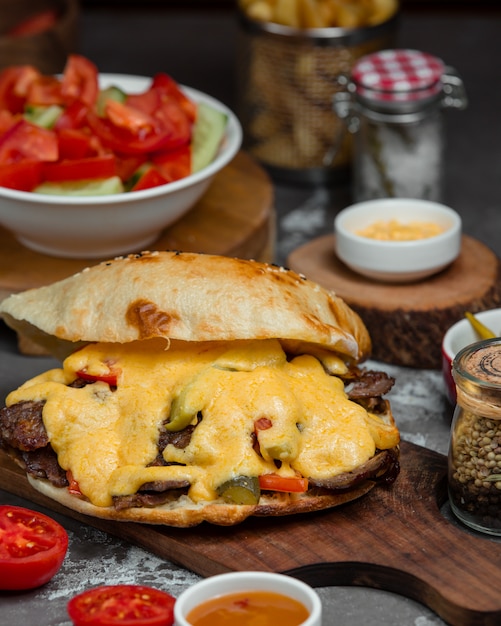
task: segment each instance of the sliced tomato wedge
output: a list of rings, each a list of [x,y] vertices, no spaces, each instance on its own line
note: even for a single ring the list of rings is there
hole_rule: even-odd
[[[0,186],[27,192],[31,191],[42,182],[42,173],[43,165],[42,161],[25,160],[0,166]]]
[[[64,98],[69,103],[77,100],[90,107],[94,106],[96,102],[99,90],[98,77],[98,70],[94,63],[85,57],[77,54],[71,54],[68,58],[64,71],[61,83],[61,91]]]
[[[75,129],[80,129],[86,125],[87,119],[88,107],[83,102],[75,101],[67,106],[58,118],[54,127],[56,132],[61,130],[70,128]]]
[[[154,154],[151,159],[152,162],[165,178],[169,182],[181,179],[191,174],[191,149],[189,144],[187,144],[175,149]]]
[[[59,157],[61,160],[68,159],[81,159],[90,156],[94,156],[96,153],[94,143],[91,136],[82,130],[71,128],[64,128],[57,133],[59,150]]]
[[[110,585],[96,587],[85,591],[71,599],[67,606],[68,613],[75,626],[171,626],[174,622],[174,610],[175,598],[169,594],[161,590],[141,585]]]
[[[46,181],[55,182],[86,180],[109,178],[117,174],[115,157],[112,153],[106,155],[76,159],[69,159],[63,160],[53,163],[45,163],[43,167],[43,176]]]
[[[56,161],[59,155],[57,138],[54,133],[29,122],[21,118],[18,122],[8,129],[0,139],[0,163],[6,164],[11,163],[25,159],[31,160],[50,161]]]
[[[171,77],[164,73],[158,73],[153,78],[152,85],[152,89],[160,93],[162,101],[171,100],[175,101],[185,113],[190,121],[193,123],[195,121],[197,113],[197,105],[183,92],[178,84]]]
[[[62,89],[60,81],[55,76],[40,76],[31,82],[28,87],[26,93],[26,102],[32,105],[61,105],[65,104],[65,99],[62,93]]]
[[[0,590],[20,590],[36,588],[48,582],[60,569],[65,557],[68,546],[68,536],[64,528],[53,519],[41,513],[21,507],[6,505],[0,505]]]
[[[173,141],[171,130],[162,128],[160,126],[150,133],[140,134],[131,132],[127,129],[116,126],[109,119],[101,118],[94,113],[89,111],[88,118],[89,125],[92,130],[100,139],[105,146],[115,151],[125,155],[138,155],[158,151],[168,147],[172,145]]]
[[[41,76],[40,72],[30,65],[24,65],[20,66],[14,66],[5,68],[0,74],[0,109],[6,109],[12,113],[20,113],[23,111],[29,86],[32,82]]]
[[[162,185],[166,184],[169,182],[154,166],[150,166],[146,171],[132,187],[130,191],[138,191],[148,189]]]
[[[85,369],[80,370],[76,372],[76,375],[83,380],[90,382],[94,382],[101,381],[106,383],[112,387],[117,386],[120,370],[111,368],[108,373],[95,375],[90,373]]]
[[[136,155],[124,155],[116,153],[117,173],[123,182],[128,181],[139,168],[145,163],[148,158],[146,154]]]
[[[285,477],[274,474],[265,474],[259,477],[259,485],[262,490],[278,491],[282,492],[301,493],[308,491],[308,481],[306,478],[298,477]]]

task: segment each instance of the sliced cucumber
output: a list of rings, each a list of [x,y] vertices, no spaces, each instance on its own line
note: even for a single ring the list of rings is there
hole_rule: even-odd
[[[102,116],[104,115],[106,100],[114,100],[121,103],[125,102],[127,96],[125,92],[118,87],[113,85],[109,87],[104,89],[99,92],[97,101],[96,108],[98,115]]]
[[[44,194],[78,196],[106,195],[120,193],[124,191],[123,185],[121,180],[117,175],[106,179],[84,180],[79,181],[51,182],[44,182],[33,190],[34,193]]]
[[[63,108],[57,105],[42,106],[32,105],[28,105],[25,110],[24,115],[25,120],[44,128],[51,129],[63,111]]]
[[[223,112],[203,102],[198,105],[197,118],[193,130],[191,147],[192,155],[192,173],[196,172],[207,166],[215,157],[221,142],[223,138],[228,120],[228,116]]]

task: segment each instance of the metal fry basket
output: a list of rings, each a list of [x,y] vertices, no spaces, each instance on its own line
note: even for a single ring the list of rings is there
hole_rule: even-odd
[[[237,113],[244,129],[244,148],[267,168],[274,178],[286,181],[315,184],[333,182],[346,178],[351,158],[351,138],[333,111],[332,103],[334,94],[341,89],[336,77],[350,73],[353,63],[365,54],[393,46],[398,14],[380,25],[353,29],[333,27],[301,30],[269,22],[258,22],[249,18],[240,10],[237,55]]]

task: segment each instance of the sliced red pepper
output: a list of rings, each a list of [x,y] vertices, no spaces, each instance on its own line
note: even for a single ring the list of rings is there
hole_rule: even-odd
[[[156,153],[152,156],[151,161],[167,180],[171,182],[177,180],[181,179],[191,174],[191,149],[189,143],[178,148],[172,150]]]
[[[69,159],[56,162],[44,164],[43,171],[44,179],[51,182],[57,182],[87,180],[109,178],[117,174],[115,158],[113,154],[77,159]]]
[[[42,171],[43,165],[42,161],[24,160],[18,162],[0,165],[0,186],[17,190],[30,192],[42,182]]]
[[[67,470],[66,473],[67,480],[69,484],[68,487],[68,491],[71,495],[79,497],[82,497],[83,495],[81,491],[78,483],[75,479],[71,471],[72,470]]]
[[[118,382],[118,377],[121,371],[110,367],[109,373],[95,375],[88,373],[86,369],[83,369],[76,372],[77,377],[89,382],[94,382],[101,381],[107,383],[111,387],[116,387]]]
[[[299,493],[305,493],[308,489],[308,479],[301,477],[285,477],[274,474],[265,474],[259,477],[259,485],[262,490],[278,491],[282,492]]]

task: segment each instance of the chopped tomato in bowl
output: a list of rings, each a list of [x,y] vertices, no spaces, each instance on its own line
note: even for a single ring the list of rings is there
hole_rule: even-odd
[[[65,557],[68,546],[68,536],[64,528],[56,521],[42,513],[21,507],[10,505],[0,505],[0,590],[24,590],[38,587],[50,581],[60,569]]]
[[[181,85],[162,71],[151,78],[131,75],[99,73],[88,59],[73,54],[61,76],[45,76],[30,66],[10,68],[0,73],[0,154],[6,158],[0,158],[0,223],[24,246],[43,254],[65,258],[100,259],[152,249],[164,230],[193,208],[237,154],[242,142],[242,130],[237,116],[222,102],[193,88]]]

